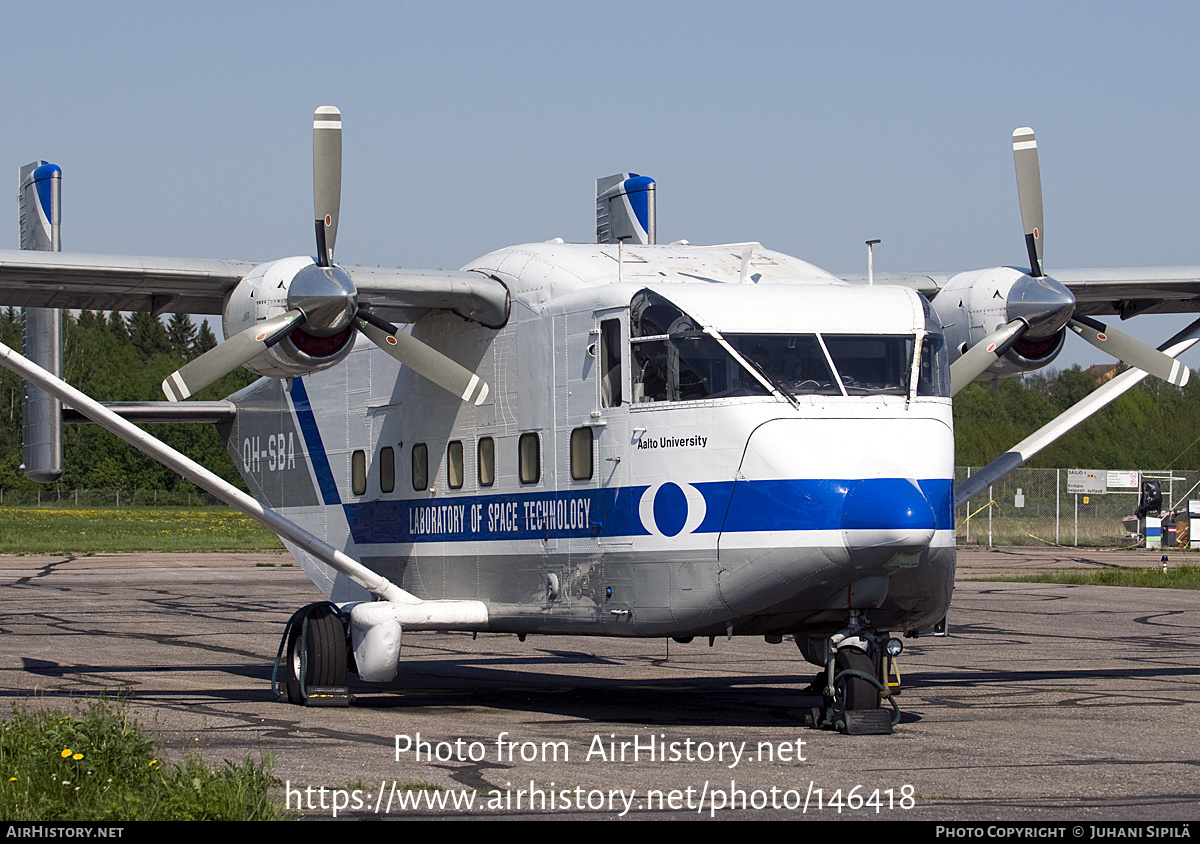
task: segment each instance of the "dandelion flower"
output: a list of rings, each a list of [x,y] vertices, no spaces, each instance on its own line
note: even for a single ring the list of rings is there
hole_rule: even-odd
[[[63,759],[70,757],[73,752],[70,748],[64,748],[60,755]]]

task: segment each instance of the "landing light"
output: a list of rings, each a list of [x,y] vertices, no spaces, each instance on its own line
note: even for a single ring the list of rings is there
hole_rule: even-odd
[[[903,644],[901,640],[893,637],[888,640],[885,649],[888,655],[893,658],[899,655],[903,649]]]

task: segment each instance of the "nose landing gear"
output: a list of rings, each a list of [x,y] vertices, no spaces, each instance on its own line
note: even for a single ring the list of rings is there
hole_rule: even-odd
[[[888,681],[892,675],[893,661],[900,648],[898,640],[889,640],[886,634],[864,626],[865,620],[856,612],[851,618],[849,626],[828,639],[825,670],[823,674],[823,706],[812,710],[811,726],[826,729],[835,729],[848,735],[891,734],[901,715]],[[890,705],[891,711],[883,708],[884,700]]]

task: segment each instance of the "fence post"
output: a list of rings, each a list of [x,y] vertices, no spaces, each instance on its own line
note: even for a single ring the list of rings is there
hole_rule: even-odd
[[[968,501],[966,509],[967,511],[966,527],[965,540],[965,544],[969,545],[970,539],[970,528],[971,502]],[[971,467],[967,466],[967,479],[970,479]]]
[[[988,505],[989,520],[988,529],[988,547],[992,548],[992,514],[993,508],[992,504],[994,501],[992,486],[989,486],[988,491],[989,504]]]

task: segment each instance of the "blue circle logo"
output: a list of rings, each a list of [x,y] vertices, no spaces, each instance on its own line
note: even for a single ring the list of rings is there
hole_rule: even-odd
[[[695,486],[667,481],[649,487],[643,494],[639,503],[639,517],[644,528],[653,535],[669,538],[694,532],[704,520],[707,508],[703,495]]]

